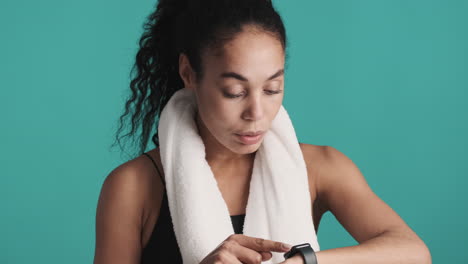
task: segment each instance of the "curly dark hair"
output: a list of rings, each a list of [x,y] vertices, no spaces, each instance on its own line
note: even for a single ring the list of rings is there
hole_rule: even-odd
[[[183,88],[184,84],[179,74],[178,62],[180,53],[186,54],[198,81],[203,78],[201,55],[205,49],[215,50],[221,48],[223,44],[235,37],[237,33],[242,32],[242,26],[251,25],[265,33],[269,33],[278,39],[282,44],[285,56],[287,59],[285,28],[282,19],[273,6],[271,0],[160,0],[156,5],[155,11],[149,15],[143,27],[144,31],[139,41],[139,49],[136,55],[136,61],[131,70],[132,79],[130,83],[131,93],[126,101],[124,113],[119,118],[119,127],[115,136],[115,141],[111,147],[118,143],[122,151],[121,137],[133,136],[132,146],[135,146],[135,137],[139,147],[136,157],[146,151],[150,134],[155,130],[151,141],[159,148],[159,139],[157,130],[160,114],[170,98],[178,90]],[[125,118],[131,113],[131,131],[124,135],[120,136],[125,123]],[[139,136],[134,137],[138,129],[141,129]]]

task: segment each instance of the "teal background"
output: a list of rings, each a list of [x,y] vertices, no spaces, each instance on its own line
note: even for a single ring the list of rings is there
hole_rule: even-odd
[[[284,104],[292,119],[300,142],[335,147],[351,158],[360,169],[374,191],[397,212],[430,248],[434,263],[468,263],[467,187],[468,165],[468,29],[468,1],[444,0],[382,0],[280,1],[274,2],[284,20],[289,38],[290,56],[286,73],[286,92]],[[91,263],[94,255],[94,227],[96,204],[102,182],[111,170],[129,159],[116,148],[109,150],[128,90],[130,70],[145,17],[152,11],[155,1],[123,1],[3,0],[0,4],[0,119],[0,158],[1,174],[0,263]],[[358,244],[328,212],[321,223],[318,235],[322,250]]]

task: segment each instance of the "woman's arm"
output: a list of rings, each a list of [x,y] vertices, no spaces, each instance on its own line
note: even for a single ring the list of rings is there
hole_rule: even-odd
[[[358,264],[387,264],[394,264],[398,263],[405,264],[428,264],[432,262],[430,253],[426,245],[410,227],[402,220],[398,214],[394,211],[371,190],[357,166],[346,156],[335,148],[328,146],[324,150],[325,161],[317,179],[317,190],[319,198],[347,231],[358,241],[360,245],[325,250],[317,252],[317,259],[319,264],[335,263]],[[395,195],[398,195],[398,190],[395,190]]]

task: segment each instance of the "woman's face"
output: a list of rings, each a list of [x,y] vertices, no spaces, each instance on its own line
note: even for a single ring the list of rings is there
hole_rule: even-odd
[[[237,134],[241,133],[262,131],[267,132],[282,103],[284,92],[284,52],[280,41],[271,35],[251,29],[238,34],[235,38],[225,44],[220,54],[216,54],[212,51],[206,52],[202,57],[204,73],[203,79],[197,84],[193,82],[188,82],[183,78],[187,88],[194,89],[197,98],[198,110],[197,122],[200,132],[205,144],[210,144],[215,148],[225,148],[236,154],[247,154],[255,152],[263,140],[265,133],[261,135],[260,139],[255,143],[243,141]]]

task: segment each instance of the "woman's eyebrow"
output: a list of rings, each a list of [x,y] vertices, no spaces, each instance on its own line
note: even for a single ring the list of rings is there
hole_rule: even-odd
[[[237,73],[233,72],[225,72],[220,74],[220,78],[234,78],[239,80],[248,82],[248,79],[245,77]],[[267,81],[275,78],[284,74],[284,69],[280,69],[266,80]]]

